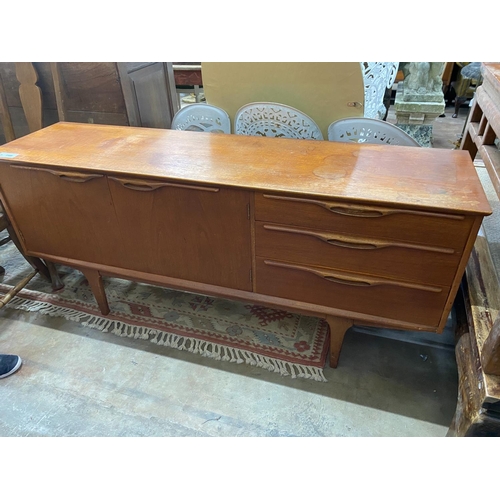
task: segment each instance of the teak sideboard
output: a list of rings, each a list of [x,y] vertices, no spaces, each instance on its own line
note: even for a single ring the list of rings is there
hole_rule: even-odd
[[[345,332],[353,323],[410,330],[443,331],[481,222],[491,210],[469,155],[464,151],[244,136],[61,122],[0,147],[0,196],[27,255],[74,267],[85,273],[103,315],[109,312],[102,276],[114,276],[168,287],[267,305],[326,318],[331,329],[330,364],[336,367]]]

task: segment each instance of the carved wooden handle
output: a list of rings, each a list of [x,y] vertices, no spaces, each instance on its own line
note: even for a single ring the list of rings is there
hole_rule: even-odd
[[[354,208],[345,207],[323,203],[322,204],[323,206],[332,212],[341,215],[352,217],[362,217],[366,218],[379,217],[383,217],[391,212],[387,210],[383,211],[379,210],[370,210]]]
[[[334,275],[323,275],[325,276],[320,276],[327,280],[332,282],[344,285],[355,286],[363,286],[365,287],[374,286],[374,284],[370,282],[357,280],[351,280],[339,278]]]
[[[99,174],[87,174],[73,173],[61,172],[53,171],[49,170],[50,173],[57,176],[61,179],[71,182],[83,183],[96,178],[101,178],[104,176]]]
[[[111,179],[118,182],[123,186],[129,189],[146,192],[153,191],[160,188],[165,187],[174,187],[209,192],[218,192],[220,188],[213,188],[202,186],[164,182],[147,181],[136,179],[133,180],[129,179],[114,177],[108,177]]]
[[[137,180],[131,181],[132,180],[121,179],[113,177],[110,177],[110,179],[117,181],[123,186],[130,189],[138,191],[143,191],[147,192],[155,190],[165,186],[165,183],[157,182],[146,182]]]
[[[446,254],[454,254],[455,250],[450,248],[413,244],[404,242],[354,237],[333,233],[320,231],[302,229],[266,224],[262,227],[269,230],[315,237],[331,245],[341,247],[359,250],[374,250],[389,247],[407,248]]]
[[[353,286],[373,286],[388,285],[403,288],[407,288],[438,293],[442,292],[442,288],[438,287],[398,281],[394,281],[387,279],[364,276],[357,276],[349,273],[335,272],[331,270],[328,271],[306,266],[292,264],[274,261],[266,260],[263,262],[267,265],[289,269],[308,272],[328,281],[331,281],[339,284]]]
[[[362,205],[350,204],[340,204],[337,202],[330,202],[319,200],[300,198],[296,198],[273,195],[264,195],[265,198],[286,201],[307,203],[317,205],[333,213],[344,216],[367,218],[375,218],[387,216],[395,214],[409,214],[421,216],[425,216],[443,218],[455,220],[462,220],[466,217],[462,215],[458,215],[420,211],[404,209],[379,207],[373,208],[368,208]]]
[[[11,165],[11,167],[19,169],[32,170],[50,173],[51,174],[60,178],[60,179],[72,182],[82,183],[97,178],[101,178],[104,176],[101,174],[86,174],[78,172],[74,172],[60,171],[43,168],[34,167],[21,165]]]
[[[331,245],[346,248],[352,249],[369,250],[374,250],[382,247],[383,246],[370,243],[365,243],[343,240],[332,238],[324,240]]]

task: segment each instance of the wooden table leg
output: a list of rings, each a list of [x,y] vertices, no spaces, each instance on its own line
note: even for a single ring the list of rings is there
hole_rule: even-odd
[[[35,257],[31,257],[24,254],[22,246],[9,220],[6,218],[6,228],[10,238],[19,251],[24,257],[41,275],[52,283],[53,292],[63,289],[65,285],[60,278],[54,264],[48,261],[43,261],[39,258]]]
[[[348,329],[353,325],[353,321],[349,319],[330,316],[326,316],[326,320],[330,329],[330,365],[333,369],[337,367],[340,354],[345,334]]]
[[[53,262],[49,261],[45,261],[45,263],[49,273],[51,282],[52,284],[53,291],[57,291],[62,290],[65,286],[60,277]]]
[[[96,300],[100,310],[103,315],[107,315],[110,311],[106,296],[102,278],[98,271],[91,269],[84,269],[83,272],[88,281],[91,288],[93,294]]]

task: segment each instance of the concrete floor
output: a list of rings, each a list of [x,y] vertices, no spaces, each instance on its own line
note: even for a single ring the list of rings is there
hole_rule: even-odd
[[[453,328],[452,321],[443,336],[424,334],[410,339],[408,334],[374,329],[351,329],[347,334],[337,370],[325,369],[326,383],[282,377],[257,367],[215,361],[192,354],[154,345],[145,341],[128,339],[97,331],[63,319],[5,308],[0,311],[0,352],[20,354],[24,361],[22,368],[14,375],[0,381],[0,436],[359,436],[445,436],[454,413],[457,394],[457,373],[453,348]],[[434,146],[454,148],[452,143],[461,132],[467,110],[462,108],[459,118],[452,120],[450,107],[446,117],[436,121]]]

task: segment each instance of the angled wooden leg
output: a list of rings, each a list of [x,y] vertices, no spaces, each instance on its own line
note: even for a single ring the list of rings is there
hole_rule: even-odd
[[[344,318],[335,317],[331,316],[327,316],[326,319],[330,329],[330,365],[333,369],[337,367],[340,354],[344,338],[346,332],[353,324],[352,320]]]
[[[110,311],[106,296],[104,287],[101,276],[98,271],[91,269],[84,269],[83,272],[88,281],[91,288],[93,294],[96,300],[100,310],[103,315],[107,315]]]
[[[61,290],[65,286],[58,274],[54,264],[51,262],[43,261],[39,258],[25,255],[21,243],[8,219],[6,222],[6,228],[10,238],[23,256],[43,277],[52,282],[53,291]]]
[[[52,284],[53,291],[58,291],[64,288],[64,286],[65,286],[60,277],[53,262],[49,261],[45,261],[46,266],[50,275],[50,279]]]

